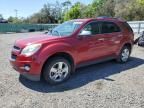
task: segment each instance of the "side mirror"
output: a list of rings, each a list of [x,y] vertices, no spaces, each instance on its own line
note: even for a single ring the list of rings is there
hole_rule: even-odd
[[[79,33],[80,36],[87,35],[91,35],[91,31],[88,31],[82,30],[80,34]]]
[[[44,32],[44,34],[49,34],[53,31],[51,30]]]

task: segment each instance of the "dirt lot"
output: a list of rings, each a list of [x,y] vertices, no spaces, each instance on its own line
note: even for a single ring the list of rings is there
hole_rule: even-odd
[[[10,51],[13,44],[16,39],[29,37],[31,35],[38,34],[40,33],[22,33],[20,34],[0,34],[0,92],[0,108],[144,108],[144,48],[139,47],[135,46],[133,50],[132,56],[129,62],[125,64],[118,64],[114,61],[111,61],[99,64],[94,65],[79,69],[77,71],[71,78],[71,79],[64,83],[60,85],[55,86],[51,86],[43,82],[35,82],[29,81],[22,77],[19,77],[19,74],[11,68],[8,59],[10,55]]]

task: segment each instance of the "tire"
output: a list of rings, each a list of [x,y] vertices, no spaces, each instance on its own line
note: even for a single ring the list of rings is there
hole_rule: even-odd
[[[117,62],[122,63],[126,63],[129,59],[131,51],[131,48],[128,46],[124,46],[121,50],[119,55],[117,59],[116,60]]]
[[[55,57],[51,59],[46,63],[46,64],[44,68],[43,75],[44,80],[48,83],[52,85],[60,84],[61,83],[67,80],[67,78],[68,80],[71,74],[72,67],[69,61],[66,59],[62,57]]]

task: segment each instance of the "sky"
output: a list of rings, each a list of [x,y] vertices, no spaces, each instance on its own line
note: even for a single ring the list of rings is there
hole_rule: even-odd
[[[55,3],[56,1],[60,1],[58,2],[62,3],[67,0],[0,0],[0,15],[1,13],[6,20],[9,16],[14,16],[12,17],[16,16],[16,14],[15,10],[19,10],[17,11],[18,17],[25,17],[25,18],[33,14],[34,13],[38,12],[43,6],[44,4],[49,3]],[[72,3],[73,5],[76,2],[80,1],[81,2],[85,4],[88,4],[92,2],[92,0],[70,0]]]

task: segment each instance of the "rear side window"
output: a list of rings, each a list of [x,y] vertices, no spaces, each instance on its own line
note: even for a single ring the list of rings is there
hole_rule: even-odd
[[[103,33],[107,33],[120,32],[120,29],[115,23],[111,22],[102,22],[101,29],[102,34]]]

